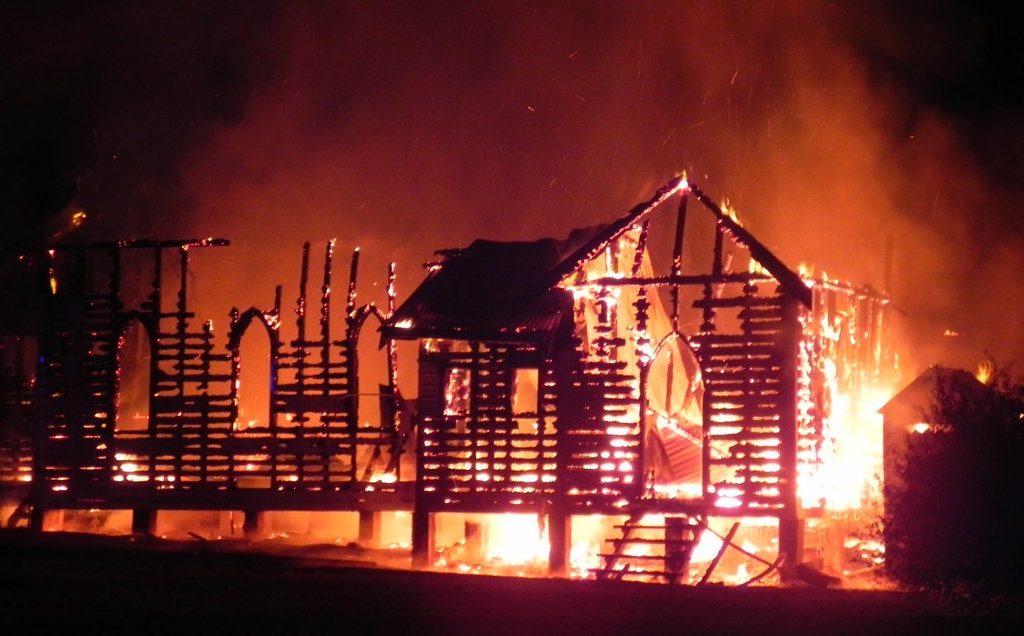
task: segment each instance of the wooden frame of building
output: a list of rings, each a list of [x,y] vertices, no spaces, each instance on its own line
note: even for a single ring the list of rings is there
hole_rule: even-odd
[[[46,308],[34,379],[14,368],[5,386],[0,485],[22,501],[9,522],[41,528],[46,511],[65,509],[130,509],[135,532],[151,532],[158,510],[241,510],[249,531],[259,529],[261,512],[275,510],[359,511],[372,535],[373,515],[384,510],[412,510],[412,558],[425,565],[435,552],[433,527],[437,513],[529,513],[541,516],[549,533],[551,571],[567,571],[574,515],[611,515],[625,518],[597,575],[622,577],[624,554],[651,513],[661,516],[658,563],[647,569],[674,582],[684,580],[690,550],[711,517],[777,519],[782,560],[802,562],[803,521],[826,505],[821,496],[802,487],[827,461],[831,393],[839,383],[852,391],[875,380],[889,366],[885,295],[796,274],[694,184],[680,176],[612,223],[573,231],[567,238],[520,242],[477,241],[463,249],[442,251],[419,287],[396,309],[392,269],[386,310],[355,304],[358,249],[352,257],[343,333],[332,333],[333,240],[327,247],[317,313],[308,301],[310,246],[304,246],[294,326],[283,319],[280,285],[271,308],[232,309],[226,344],[216,338],[208,321],[198,324],[187,302],[190,252],[224,246],[224,240],[144,241],[57,246],[45,255]],[[371,315],[381,323],[381,347],[387,349],[388,381],[379,388],[380,425],[366,426],[359,416],[358,338]],[[239,405],[242,341],[253,336],[269,341],[269,391],[265,420],[246,422]],[[415,406],[400,399],[394,352],[399,341],[420,342]],[[141,355],[131,366],[142,381],[142,416],[133,424],[126,408],[128,356]],[[415,440],[415,473],[399,472],[400,459]],[[667,271],[653,270],[655,247],[668,248]],[[704,235],[692,233],[694,205],[704,212]]]
[[[331,334],[331,292],[334,240],[327,245],[318,310],[313,317],[308,299],[310,244],[305,244],[293,339],[283,336],[280,285],[270,309],[232,310],[227,344],[216,340],[209,320],[197,325],[187,304],[190,252],[227,245],[225,240],[140,241],[55,247],[47,256],[50,291],[47,295],[46,322],[38,341],[39,363],[34,385],[21,399],[34,405],[35,420],[30,441],[31,479],[26,481],[22,463],[3,475],[8,490],[29,483],[28,492],[9,524],[28,518],[32,527],[41,529],[47,510],[132,509],[134,532],[152,532],[158,510],[243,510],[247,532],[259,527],[261,513],[270,510],[347,510],[365,513],[412,508],[410,482],[368,486],[385,453],[395,445],[398,401],[393,368],[379,398],[386,418],[370,429],[360,424],[356,399],[360,394],[356,351],[362,326],[373,315],[379,322],[385,316],[372,305],[356,307],[354,290],[359,251],[353,255],[343,334]],[[268,338],[270,354],[267,415],[259,422],[245,422],[239,411],[240,348],[245,337]],[[136,402],[131,404],[129,385],[141,382]]]
[[[552,571],[566,570],[573,515],[626,515],[602,573],[612,573],[646,513],[664,516],[662,565],[669,580],[677,578],[679,565],[669,566],[669,547],[682,545],[683,558],[709,517],[771,517],[778,520],[781,556],[794,564],[802,562],[803,518],[824,508],[822,498],[799,492],[800,477],[812,479],[823,463],[828,426],[830,381],[854,385],[874,380],[891,361],[885,349],[884,295],[831,282],[803,280],[698,188],[681,177],[666,184],[652,198],[609,225],[574,231],[567,239],[512,243],[477,241],[462,250],[450,250],[384,325],[385,339],[420,340],[416,503],[413,534],[414,555],[424,562],[433,551],[431,518],[437,513],[535,511],[548,517]],[[712,215],[713,226],[705,271],[694,274],[684,272],[684,249],[690,200]],[[660,235],[673,237],[668,272],[654,273],[648,257],[654,217],[677,200],[674,228]],[[697,475],[686,495],[657,488],[688,472]],[[681,316],[686,309],[697,312],[696,319]],[[745,257],[744,272],[732,267]]]

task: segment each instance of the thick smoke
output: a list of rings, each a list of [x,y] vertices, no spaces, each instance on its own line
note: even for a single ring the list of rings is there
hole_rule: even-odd
[[[199,280],[197,286],[218,299],[267,305],[274,284],[296,285],[301,244],[338,238],[338,260],[359,245],[367,300],[379,301],[385,261],[398,263],[400,297],[412,290],[433,250],[466,245],[476,238],[515,240],[554,236],[616,218],[682,170],[711,194],[730,202],[746,226],[792,267],[805,263],[830,276],[892,293],[914,368],[938,362],[970,366],[988,351],[1007,363],[1024,351],[1016,302],[1022,293],[1019,206],[1019,113],[985,111],[999,94],[977,79],[990,48],[992,17],[959,12],[955,2],[911,3],[895,11],[882,2],[536,2],[417,3],[381,1],[250,3],[107,3],[87,8],[59,3],[15,16],[56,30],[59,45],[21,35],[8,47],[30,63],[12,66],[27,108],[53,111],[19,136],[20,147],[33,149],[36,137],[57,151],[39,150],[52,174],[38,182],[66,187],[92,215],[90,232],[107,235],[219,236],[231,239],[232,280]],[[22,156],[5,159],[7,172],[30,169]],[[22,192],[5,206],[39,200]]]

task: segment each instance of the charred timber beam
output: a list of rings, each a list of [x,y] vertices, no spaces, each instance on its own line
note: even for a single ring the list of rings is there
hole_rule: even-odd
[[[438,512],[491,513],[512,513],[535,514],[541,509],[546,506],[552,495],[552,491],[527,493],[479,492],[463,492],[455,493],[438,490],[426,493],[417,493],[422,498],[414,513],[427,515]],[[414,535],[414,549],[416,540]]]
[[[750,321],[763,321],[772,320],[777,322],[782,320],[785,316],[785,312],[781,303],[771,304],[756,303],[758,304],[747,302],[745,308],[739,312],[737,316],[742,319]]]
[[[723,347],[737,347],[755,345],[767,346],[776,345],[780,338],[772,334],[759,333],[757,334],[731,334],[709,333],[701,333],[691,336],[689,339],[691,343],[710,348]]]
[[[776,347],[770,346],[755,347],[751,346],[744,346],[731,349],[710,352],[706,365],[708,373],[740,373],[749,372],[753,377],[760,373],[770,373],[777,370],[780,365],[784,362],[778,353]]]
[[[677,211],[675,238],[673,246],[672,267],[672,277],[682,276],[682,258],[688,197],[685,192],[680,198],[679,205]],[[671,314],[672,328],[677,331],[679,327],[679,292],[678,285],[673,285],[671,291]]]
[[[710,274],[706,275],[672,275],[645,277],[632,276],[628,277],[604,277],[588,280],[581,284],[564,285],[568,289],[579,287],[603,286],[608,287],[622,287],[633,286],[648,287],[681,286],[715,284],[745,284],[753,282],[770,282],[772,278],[760,273],[741,272],[735,273]]]
[[[283,490],[223,489],[207,486],[169,490],[159,489],[150,484],[92,487],[86,497],[68,493],[43,492],[38,502],[42,508],[53,510],[61,509],[76,510],[88,509],[194,510],[243,510],[288,511],[299,510],[322,511],[355,511],[360,510],[413,511],[413,482],[400,482],[385,490],[377,483],[373,492],[359,488],[337,489]]]
[[[710,441],[719,442],[774,442],[776,447],[779,442],[779,435],[778,431],[756,432],[744,431],[746,432],[717,433],[709,432],[708,437]]]
[[[599,375],[602,379],[607,378],[605,381],[609,382],[628,382],[632,380],[632,377],[628,375],[606,376],[601,374],[614,371],[620,371],[628,366],[626,362],[622,361],[604,361],[594,360],[592,361],[586,361],[583,373],[577,376],[585,378],[590,376]]]
[[[713,309],[726,308],[770,307],[777,307],[781,306],[781,297],[777,296],[731,296],[727,297],[708,297],[696,300],[691,304],[695,308]]]
[[[398,328],[389,327],[385,331],[383,337],[396,340],[415,340],[430,339],[484,342],[489,345],[526,346],[544,347],[547,343],[548,334],[541,331],[533,331],[525,329],[512,329],[503,327],[492,330],[484,329],[466,329],[460,328],[438,329]]]
[[[718,466],[731,466],[743,469],[748,469],[743,471],[747,476],[755,475],[763,477],[773,477],[772,484],[777,480],[781,480],[781,475],[777,469],[757,469],[758,466],[777,466],[780,462],[780,457],[757,457],[751,456],[748,452],[737,456],[713,457],[709,459],[712,464]],[[769,450],[769,448],[763,448],[761,451]],[[771,447],[771,449],[776,449],[779,447]]]
[[[875,300],[887,305],[891,300],[889,296],[886,292],[880,292],[870,286],[860,286],[834,280],[815,279],[814,283],[814,287],[831,291],[838,291],[847,294],[856,298],[863,298]]]

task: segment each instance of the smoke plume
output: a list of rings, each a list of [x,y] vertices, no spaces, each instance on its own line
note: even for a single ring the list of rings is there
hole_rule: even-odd
[[[367,300],[379,302],[385,262],[397,262],[400,297],[412,290],[433,250],[467,245],[475,238],[521,240],[553,236],[617,218],[680,171],[737,210],[742,223],[792,267],[805,264],[829,276],[891,293],[912,368],[935,363],[969,365],[990,351],[1005,363],[1024,353],[1020,311],[1022,258],[1019,206],[1021,98],[989,86],[984,77],[1020,86],[1011,45],[992,30],[1007,16],[980,14],[959,3],[816,2],[669,1],[417,3],[355,0],[343,2],[264,2],[48,3],[7,12],[4,79],[20,99],[4,107],[4,212],[20,232],[69,203],[86,208],[91,236],[221,237],[230,239],[231,281],[198,279],[196,288],[219,300],[267,305],[275,283],[295,286],[302,242],[338,239],[337,259],[358,245]]]

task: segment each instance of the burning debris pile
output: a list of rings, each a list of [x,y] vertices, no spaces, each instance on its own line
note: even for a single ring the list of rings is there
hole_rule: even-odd
[[[832,519],[870,518],[881,471],[881,427],[873,414],[897,377],[897,361],[889,343],[886,295],[789,269],[730,212],[680,176],[620,219],[554,239],[512,243],[480,240],[463,249],[441,251],[421,284],[399,305],[390,272],[387,309],[356,305],[357,250],[353,257],[345,309],[340,319],[332,312],[333,240],[326,250],[317,312],[308,303],[309,244],[304,249],[293,336],[287,333],[279,285],[272,308],[232,309],[226,342],[218,339],[209,320],[196,327],[188,293],[190,252],[227,244],[218,240],[56,246],[48,255],[46,325],[38,337],[6,337],[2,475],[8,524],[43,529],[49,510],[131,509],[133,532],[154,532],[158,510],[238,511],[250,536],[259,535],[272,511],[342,511],[358,515],[360,541],[378,541],[382,513],[406,513],[414,565],[468,567],[467,562],[542,563],[544,573],[699,584],[712,580],[750,584],[803,564],[842,571]],[[386,381],[368,392],[360,383],[359,339],[370,316],[380,322]],[[415,398],[404,399],[398,385],[397,348],[403,341],[417,345]],[[267,377],[249,383],[243,342],[265,337],[269,344]],[[521,549],[499,551],[500,527],[514,519],[528,524],[511,538]],[[26,370],[22,354],[38,348],[39,367]],[[270,387],[252,398],[240,390],[253,384]]]

